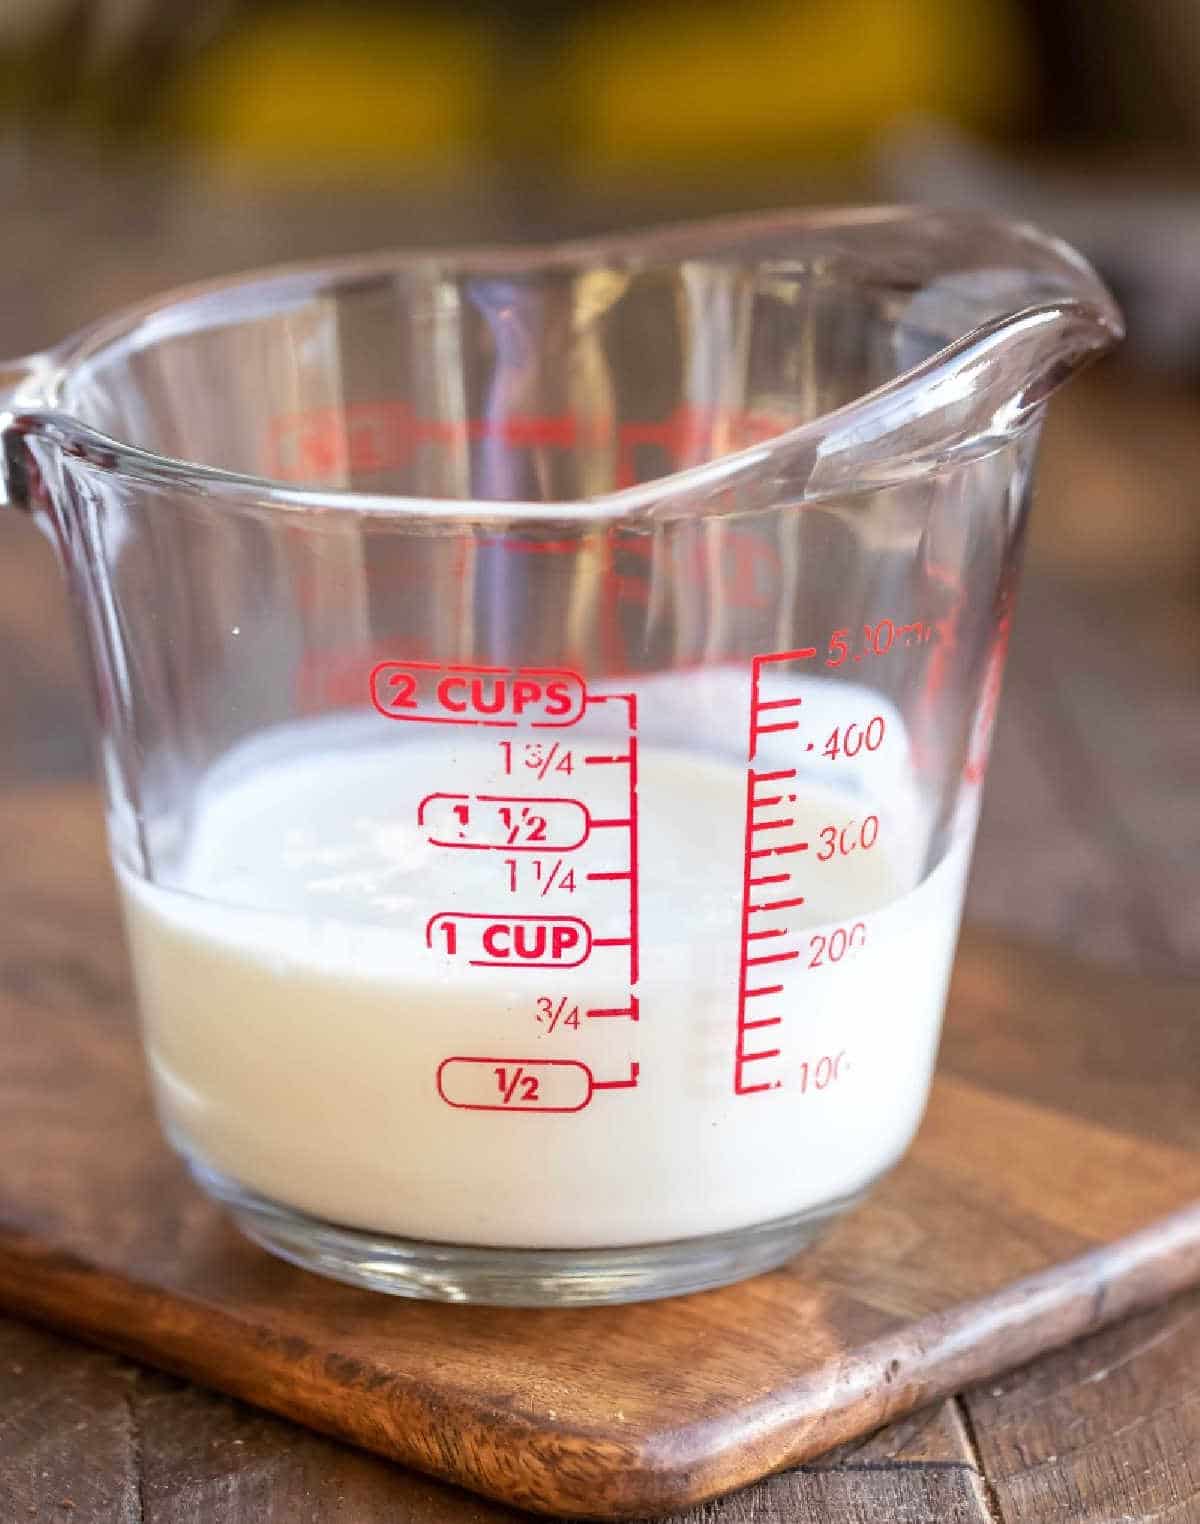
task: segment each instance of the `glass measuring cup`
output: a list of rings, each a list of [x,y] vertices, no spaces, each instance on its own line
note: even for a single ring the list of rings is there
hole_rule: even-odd
[[[368,257],[207,286],[132,311],[6,370],[4,491],[53,537],[68,573],[94,685],[112,852],[128,928],[150,1071],[165,1130],[196,1176],[255,1240],[310,1269],[405,1295],[522,1304],[622,1300],[713,1286],[781,1263],[898,1161],[927,1098],[1004,655],[1038,430],[1049,393],[1121,332],[1113,302],[1081,258],[1037,232],[975,217],[887,210],[745,219],[553,249]]]

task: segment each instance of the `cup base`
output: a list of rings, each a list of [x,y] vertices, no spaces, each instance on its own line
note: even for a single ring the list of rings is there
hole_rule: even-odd
[[[266,1250],[305,1269],[345,1283],[408,1298],[468,1304],[529,1307],[604,1305],[656,1299],[717,1288],[778,1267],[810,1245],[838,1215],[860,1202],[865,1191],[789,1217],[734,1231],[680,1240],[615,1248],[537,1249],[494,1248],[412,1240],[328,1223],[260,1196],[192,1157],[187,1162],[198,1185],[227,1208],[243,1234]]]

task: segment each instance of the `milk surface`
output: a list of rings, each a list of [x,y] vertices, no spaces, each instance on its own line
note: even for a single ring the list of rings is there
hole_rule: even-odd
[[[299,727],[287,746],[224,772],[201,790],[170,888],[118,868],[157,1101],[171,1135],[186,1152],[265,1197],[339,1224],[421,1240],[517,1247],[611,1246],[703,1235],[786,1217],[860,1191],[898,1159],[913,1135],[925,1102],[956,933],[969,842],[965,831],[924,878],[900,804],[797,779],[786,796],[791,838],[810,842],[801,871],[805,903],[785,915],[794,958],[772,1007],[783,1019],[762,1038],[779,1051],[763,1093],[734,1093],[745,828],[746,768],[677,748],[641,746],[638,769],[640,967],[635,988],[619,932],[628,922],[628,881],[584,877],[620,861],[620,831],[596,832],[587,846],[566,853],[444,846],[448,805],[418,823],[418,802],[432,795],[579,795],[596,821],[629,811],[628,774],[619,766],[523,781],[494,737],[419,738],[403,745],[332,744],[329,730]],[[585,918],[605,944],[573,968],[483,967],[449,956],[435,917],[498,913]],[[874,846],[820,863],[821,831],[874,813],[880,822]],[[577,1110],[518,1109],[531,1075],[575,1107],[583,1064],[598,1086]],[[628,1006],[636,988],[639,1020],[582,1013]],[[864,929],[836,963],[827,954],[856,923]],[[574,1060],[574,1067],[537,1069],[540,1060]]]

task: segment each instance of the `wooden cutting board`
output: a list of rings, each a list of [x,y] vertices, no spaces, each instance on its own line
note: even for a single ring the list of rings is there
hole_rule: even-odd
[[[968,933],[959,955],[942,1066],[927,1119],[910,1157],[868,1202],[793,1265],[739,1286],[663,1303],[608,1309],[521,1311],[414,1304],[341,1287],[273,1260],[243,1240],[195,1189],[158,1137],[143,1079],[119,926],[93,791],[74,787],[10,792],[0,807],[0,1303],[491,1496],[540,1512],[625,1518],[678,1509],[802,1460],[1200,1279],[1200,1005],[1195,988],[1136,980]]]

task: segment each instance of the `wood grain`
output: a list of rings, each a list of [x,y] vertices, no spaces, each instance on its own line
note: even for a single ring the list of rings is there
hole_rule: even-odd
[[[1099,1113],[981,1084],[978,1064],[955,1071],[955,1047],[974,1053],[973,1033],[1036,1009],[1069,1042],[1086,1043],[1094,1026],[1113,1032],[1135,1012],[1143,1072],[1172,1076],[1181,1059],[1174,1021],[1145,1016],[1172,988],[1096,981],[988,938],[965,941],[952,1001],[950,1057],[914,1152],[865,1208],[844,1220],[817,1250],[776,1274],[707,1295],[627,1308],[527,1312],[404,1304],[326,1282],[272,1260],[244,1242],[190,1185],[156,1135],[134,1036],[125,962],[94,792],[87,786],[45,786],[0,796],[0,1043],[9,1059],[0,1088],[11,1143],[0,1158],[0,1300],[9,1306],[514,1505],[546,1512],[631,1517],[685,1506],[796,1463],[1200,1279],[1200,1153],[1191,1137],[1143,1135],[1144,1094],[1121,1087],[1120,1052],[1089,1047],[1091,1067],[1110,1086]]]
[[[7,1417],[0,1425],[0,1494],[7,1519],[63,1524],[433,1524],[516,1524],[524,1515],[400,1468],[209,1392],[40,1330],[0,1319],[0,1387]],[[983,1500],[985,1483],[971,1457],[957,1405],[948,1400],[720,1504],[704,1504],[683,1517],[680,1524],[709,1524],[721,1517],[826,1524],[831,1520],[903,1520],[907,1524],[991,1524]]]
[[[1049,1519],[1066,1524],[1119,1518],[1187,1524],[1200,1518],[1200,1295],[1192,1293],[1002,1379],[971,1390],[964,1398],[1005,1524],[1038,1524]]]
[[[6,1520],[69,1519],[75,1524],[141,1524],[137,1457],[131,1412],[132,1369],[117,1360],[95,1354],[45,1332],[0,1319],[0,1492]]]

